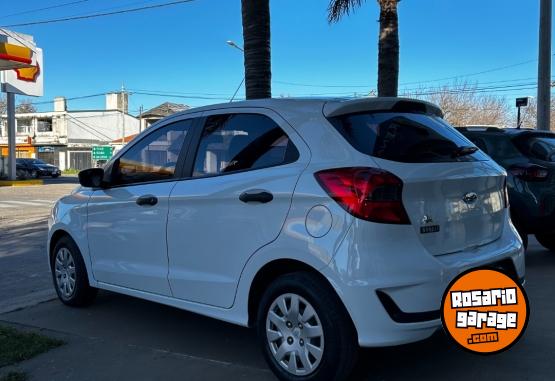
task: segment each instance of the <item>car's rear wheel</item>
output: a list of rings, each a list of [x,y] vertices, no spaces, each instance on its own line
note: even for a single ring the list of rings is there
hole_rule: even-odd
[[[355,365],[358,353],[358,346],[354,327],[343,305],[331,287],[316,275],[304,272],[285,274],[272,282],[262,296],[257,313],[257,333],[265,357],[272,371],[282,380],[311,380],[342,380],[347,378]]]
[[[551,251],[555,251],[555,232],[550,232],[552,233],[547,233],[535,234],[535,236],[538,241],[542,246]]]
[[[55,289],[59,298],[64,304],[77,307],[89,305],[94,299],[98,290],[90,286],[85,265],[79,249],[73,240],[66,236],[60,239],[56,244],[53,251],[51,259],[51,268],[53,279]]]

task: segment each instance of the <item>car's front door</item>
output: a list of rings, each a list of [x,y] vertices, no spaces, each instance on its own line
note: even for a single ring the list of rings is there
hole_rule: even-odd
[[[95,279],[104,283],[164,295],[171,295],[167,278],[168,264],[166,240],[166,227],[168,211],[168,198],[180,173],[195,119],[186,119],[157,128],[134,144],[113,162],[108,180],[108,188],[95,190],[88,203],[88,215],[87,232]]]
[[[206,119],[192,168],[191,178],[179,181],[171,193],[168,226],[169,279],[174,296],[181,299],[222,307],[231,307],[237,284],[242,270],[249,257],[258,249],[272,241],[279,235],[291,205],[291,198],[297,181],[309,158],[308,148],[291,127],[276,114],[267,111],[243,110],[242,113],[205,112]]]

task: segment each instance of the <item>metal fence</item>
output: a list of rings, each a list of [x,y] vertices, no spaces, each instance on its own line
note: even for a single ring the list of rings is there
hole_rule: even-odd
[[[92,156],[90,151],[85,151],[83,152],[69,152],[69,168],[79,170],[90,168],[93,166],[92,160]]]

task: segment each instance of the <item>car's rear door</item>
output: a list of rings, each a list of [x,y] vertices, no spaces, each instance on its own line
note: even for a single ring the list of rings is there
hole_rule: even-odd
[[[106,284],[164,295],[172,295],[167,279],[168,265],[166,238],[166,231],[169,197],[179,175],[195,121],[192,118],[171,123],[153,130],[122,153],[111,165],[108,188],[95,190],[89,200],[87,231],[95,279]]]
[[[190,160],[191,178],[178,182],[171,193],[168,224],[169,280],[174,297],[182,299],[222,307],[230,307],[233,302],[236,288],[242,270],[249,257],[258,249],[276,239],[286,219],[291,203],[291,198],[298,179],[309,160],[309,152],[302,140],[288,124],[274,112],[264,109],[231,109],[206,112],[203,116],[206,118],[196,153]]]

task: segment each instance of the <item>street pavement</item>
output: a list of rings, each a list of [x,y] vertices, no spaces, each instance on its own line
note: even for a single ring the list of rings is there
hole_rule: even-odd
[[[0,323],[26,330],[35,331],[65,340],[67,344],[16,366],[30,375],[30,380],[169,380],[274,380],[261,355],[253,331],[166,306],[108,292],[100,291],[96,303],[85,309],[68,308],[56,300],[50,300],[53,294],[44,253],[46,228],[45,221],[48,207],[22,206],[17,213],[10,208],[0,209],[0,214],[12,213],[0,219],[0,306],[10,307],[4,302],[15,294],[20,298],[42,292],[50,292],[49,296],[26,301],[27,307],[0,313]],[[361,351],[361,361],[352,379],[357,380],[405,380],[409,379],[478,381],[485,380],[552,380],[555,373],[555,302],[555,254],[542,249],[532,238],[527,260],[527,291],[531,308],[530,319],[526,333],[516,345],[502,353],[489,356],[474,355],[457,348],[440,330],[430,339],[418,343],[388,348],[365,349]],[[57,183],[11,193],[0,187],[0,201],[54,199],[71,190],[74,184]]]
[[[75,176],[52,179],[47,179],[47,184],[40,186],[12,187],[0,187],[0,313],[35,304],[41,301],[51,299],[55,294],[52,289],[45,252],[47,228],[47,217],[55,201],[75,188],[77,180]]]

